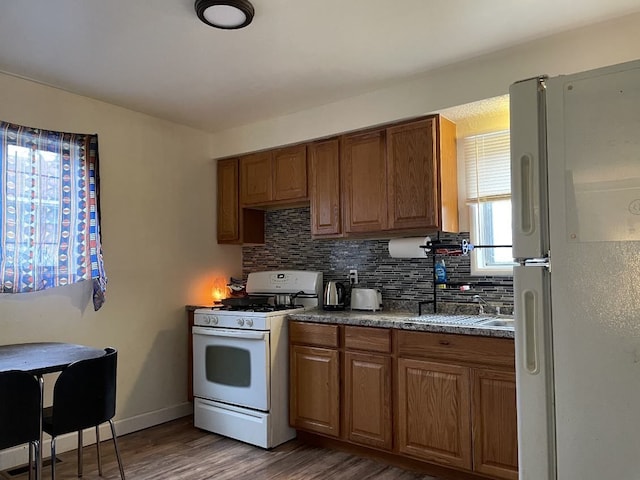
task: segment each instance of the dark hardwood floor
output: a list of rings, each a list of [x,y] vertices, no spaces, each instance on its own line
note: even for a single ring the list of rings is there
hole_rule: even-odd
[[[193,417],[186,417],[141,431],[118,437],[127,480],[286,480],[329,480],[333,479],[380,480],[437,480],[433,477],[418,474],[380,463],[374,460],[360,457],[341,452],[308,446],[294,440],[271,450],[266,450],[197,429],[193,425]],[[112,442],[108,439],[102,442],[103,477],[98,476],[95,445],[84,448],[84,480],[115,480],[120,478]],[[59,461],[56,466],[56,480],[77,479],[77,454],[75,450],[58,455]],[[28,478],[27,473],[12,474],[7,471],[0,473],[2,479],[23,480]],[[46,466],[43,472],[43,480],[51,479],[50,467]]]

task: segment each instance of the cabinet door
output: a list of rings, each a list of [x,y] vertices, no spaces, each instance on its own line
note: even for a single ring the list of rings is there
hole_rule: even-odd
[[[387,209],[385,131],[380,130],[363,134],[356,134],[344,136],[341,148],[341,172],[343,199],[344,228],[346,233],[357,233],[378,232],[387,229]]]
[[[409,359],[399,358],[398,363],[398,445],[399,452],[430,461],[471,470],[470,382],[469,368],[459,366]]]
[[[357,443],[390,450],[392,446],[391,385],[391,360],[389,356],[356,353],[348,351],[345,354],[344,376],[345,394],[345,425],[347,440]]]
[[[436,136],[435,119],[430,119],[393,127],[387,129],[387,189],[389,201],[389,229],[398,229],[421,228],[435,230],[440,227],[439,176],[435,142]]]
[[[240,199],[242,205],[254,205],[263,204],[272,200],[273,196],[272,154],[270,151],[251,154],[240,158]]]
[[[473,470],[490,476],[514,480],[518,478],[517,436],[516,389],[516,379],[514,373],[479,369],[472,369],[472,413],[473,435]]]
[[[238,167],[238,158],[219,160],[217,163],[217,238],[219,243],[236,243],[240,241],[240,227],[238,188],[239,188]]]
[[[310,174],[311,235],[338,236],[341,232],[340,195],[340,186],[339,139],[336,138],[311,144],[308,149]]]
[[[339,352],[336,350],[296,345],[292,345],[290,352],[290,423],[292,427],[335,437],[339,437],[340,409],[339,370]]]
[[[307,168],[306,145],[297,146],[279,149],[273,152],[273,190],[274,188],[273,200],[304,200],[308,198],[307,181]]]

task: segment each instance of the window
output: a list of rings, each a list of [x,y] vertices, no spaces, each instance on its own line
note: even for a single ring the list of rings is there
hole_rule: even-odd
[[[0,293],[18,293],[31,292],[93,279],[94,305],[96,311],[102,304],[106,287],[106,278],[103,265],[99,229],[97,166],[98,160],[97,135],[75,134],[42,130],[0,122]]]
[[[463,150],[466,180],[467,203],[470,209],[471,240],[474,245],[511,245],[511,200],[510,177],[510,141],[509,130],[468,137],[463,140]],[[511,248],[478,248],[473,251],[471,266],[473,275],[511,275],[513,263]]]

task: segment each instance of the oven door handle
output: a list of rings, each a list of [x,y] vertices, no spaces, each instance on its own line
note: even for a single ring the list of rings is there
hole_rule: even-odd
[[[202,335],[233,338],[255,340],[264,340],[267,333],[259,331],[253,331],[239,330],[216,328],[194,326],[192,329],[193,334],[198,334]]]

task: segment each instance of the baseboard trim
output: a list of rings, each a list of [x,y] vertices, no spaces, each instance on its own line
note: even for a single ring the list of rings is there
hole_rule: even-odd
[[[189,415],[193,414],[193,405],[190,401],[180,404],[127,418],[114,420],[118,437]],[[28,445],[24,445],[0,451],[0,472],[28,463]],[[75,433],[57,436],[56,447],[56,454],[77,449],[77,437]],[[83,446],[96,444],[95,429],[88,429],[83,432]],[[106,423],[100,426],[100,437],[103,441],[111,438],[110,426]],[[44,434],[43,457],[46,458],[50,456],[50,437]]]

